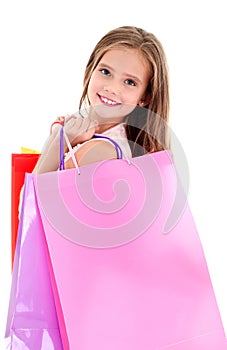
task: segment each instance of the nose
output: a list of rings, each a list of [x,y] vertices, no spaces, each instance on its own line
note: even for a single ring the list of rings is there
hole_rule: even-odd
[[[118,95],[120,92],[120,86],[119,82],[115,79],[111,79],[109,82],[104,85],[104,91],[105,91],[109,93],[114,95]]]

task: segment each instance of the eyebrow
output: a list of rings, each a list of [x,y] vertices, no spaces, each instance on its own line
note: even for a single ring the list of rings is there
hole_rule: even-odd
[[[133,79],[142,84],[141,78],[140,80],[137,76],[136,76],[132,74],[128,73],[124,73],[122,74],[128,77]],[[99,67],[108,68],[114,72],[116,71],[109,65],[103,62],[102,62],[98,64]]]

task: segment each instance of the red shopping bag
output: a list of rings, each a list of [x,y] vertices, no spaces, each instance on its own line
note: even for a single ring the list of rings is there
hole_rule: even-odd
[[[64,348],[83,350],[126,350],[159,350],[163,349],[180,350],[227,350],[227,343],[206,261],[196,227],[186,199],[177,177],[174,165],[169,152],[163,151],[131,159],[131,165],[122,159],[106,161],[81,167],[79,175],[77,168],[33,176],[35,187],[35,193],[47,243],[52,274],[52,286],[55,291],[55,301],[60,328],[65,330],[62,339]],[[185,203],[180,212],[173,210],[177,192],[180,197],[180,203]]]
[[[27,172],[32,172],[35,166],[39,156],[39,154],[19,153],[21,154],[12,154],[11,157],[11,245],[12,265],[13,263],[17,237],[18,223],[18,214],[19,198],[22,185],[23,186],[25,174]]]

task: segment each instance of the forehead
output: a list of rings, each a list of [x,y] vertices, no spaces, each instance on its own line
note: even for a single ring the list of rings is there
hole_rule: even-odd
[[[119,71],[122,71],[135,74],[138,75],[144,74],[148,75],[150,74],[150,70],[148,61],[138,49],[124,48],[116,48],[108,50],[105,54],[104,54],[99,63],[100,64],[107,64],[109,65],[119,69]]]

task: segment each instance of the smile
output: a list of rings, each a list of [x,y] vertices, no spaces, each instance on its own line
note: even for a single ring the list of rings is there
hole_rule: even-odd
[[[113,106],[120,105],[120,103],[113,100],[112,100],[100,95],[98,95],[102,103],[106,104],[104,105]]]

